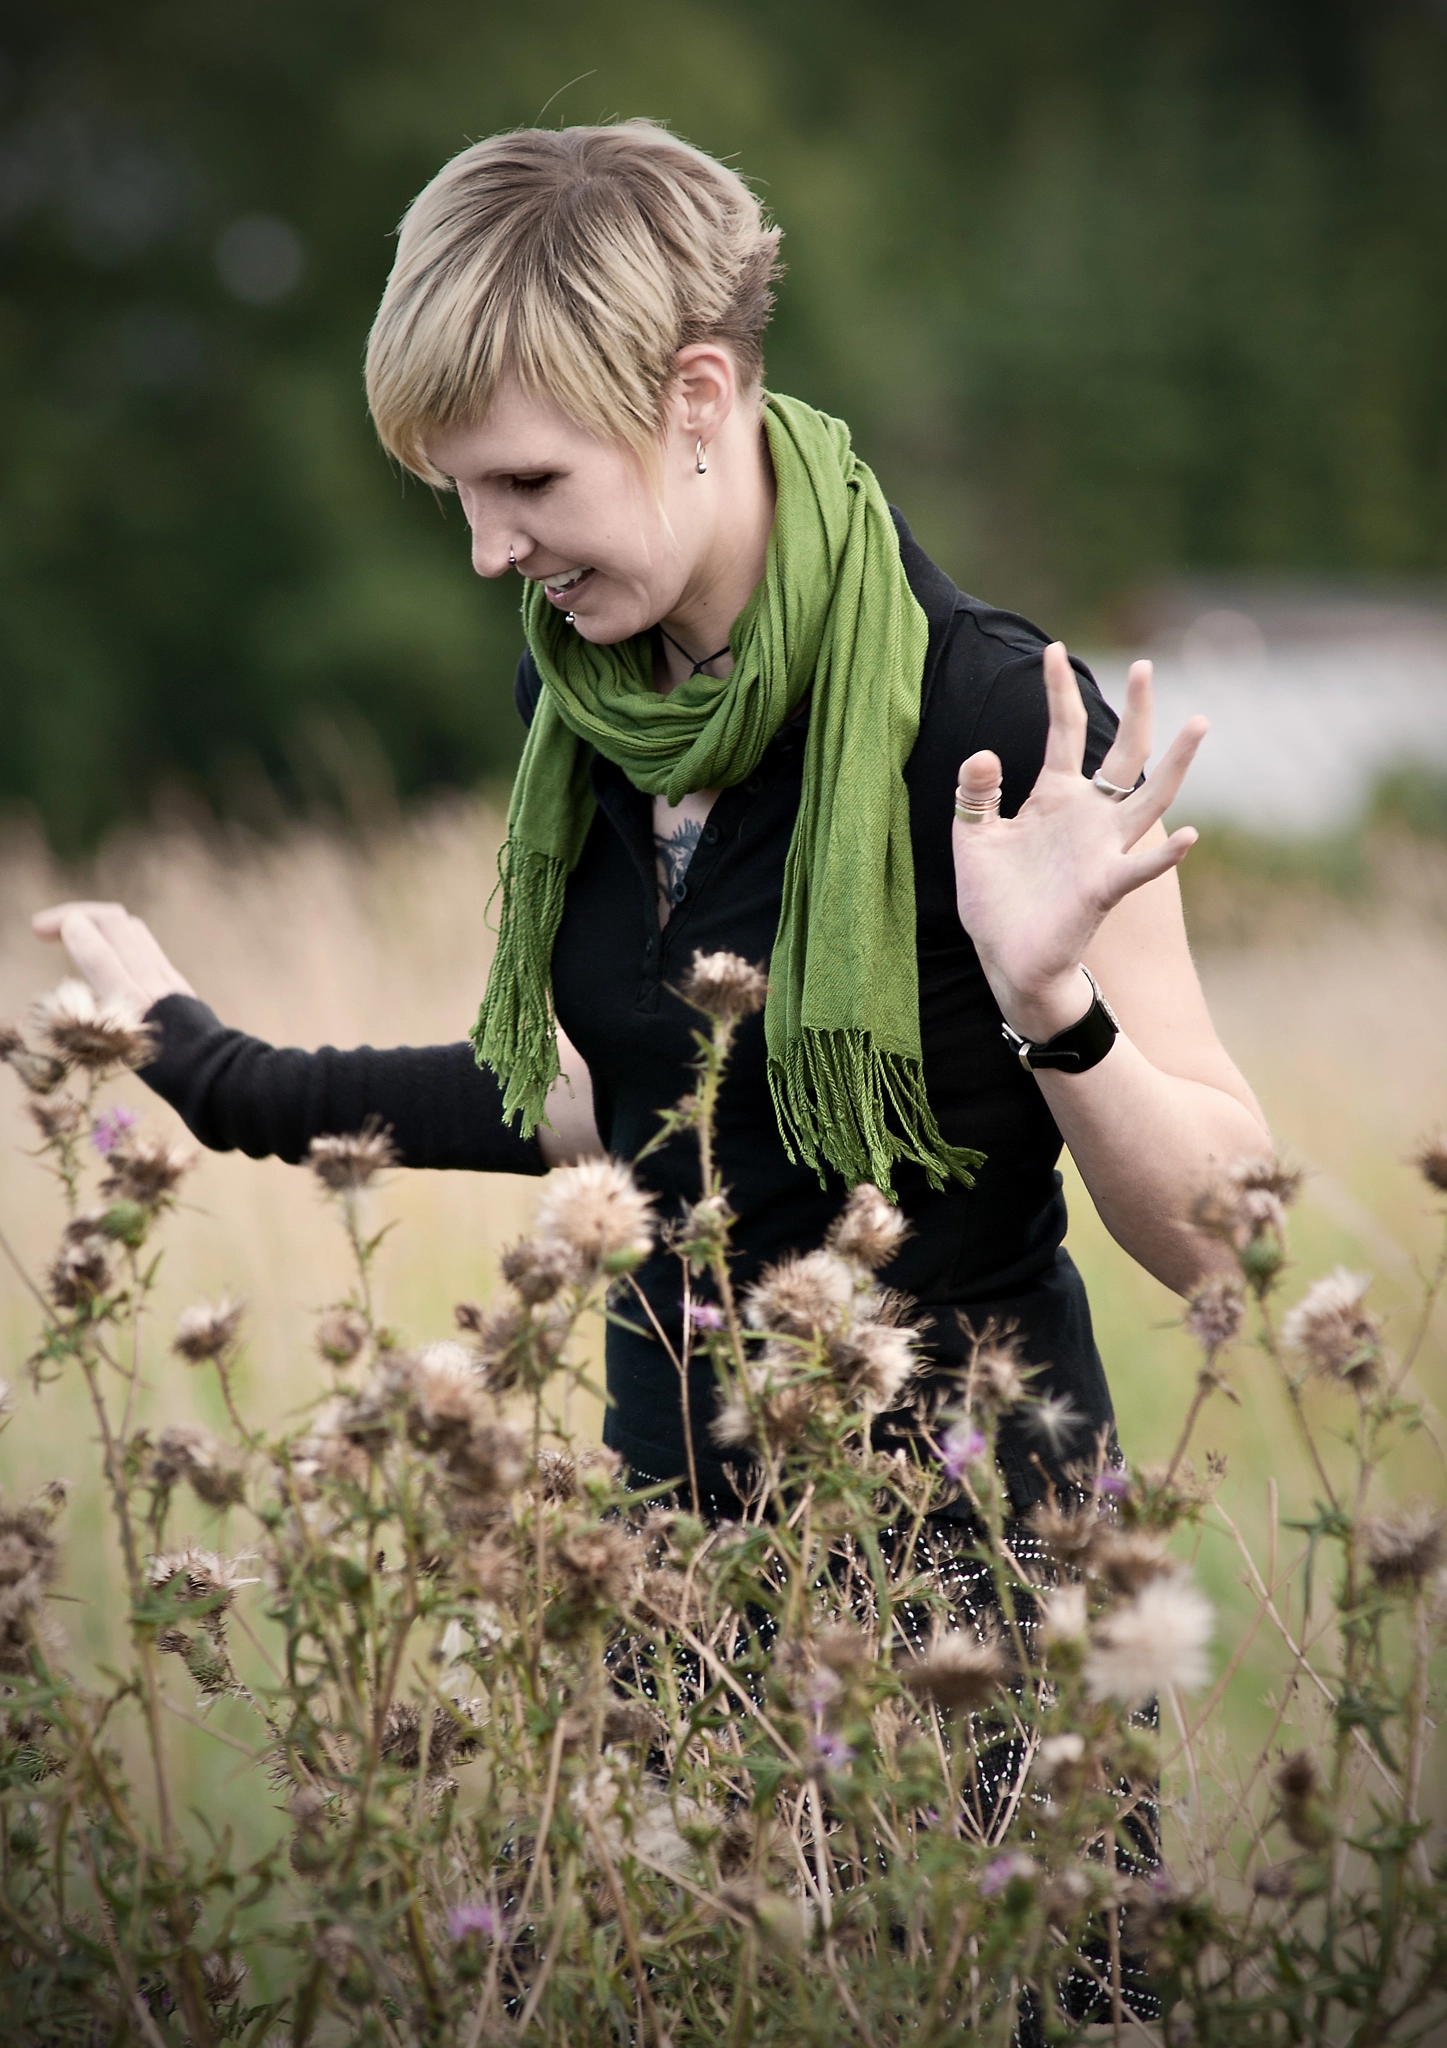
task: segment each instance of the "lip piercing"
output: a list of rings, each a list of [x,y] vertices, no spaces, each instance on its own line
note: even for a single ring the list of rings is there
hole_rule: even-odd
[[[517,564],[514,550],[510,547],[508,560],[511,567],[516,568]]]

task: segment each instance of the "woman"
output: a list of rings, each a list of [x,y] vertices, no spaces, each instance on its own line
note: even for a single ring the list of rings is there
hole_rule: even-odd
[[[534,1173],[593,1152],[636,1155],[685,1086],[695,1017],[675,992],[697,950],[769,962],[769,1004],[743,1026],[720,1108],[719,1159],[736,1211],[740,1277],[822,1237],[851,1183],[871,1178],[898,1196],[912,1232],[885,1278],[919,1302],[933,1365],[948,1369],[990,1317],[1009,1324],[1075,1431],[1053,1454],[1066,1462],[1110,1433],[1111,1409],[1079,1276],[1062,1249],[1066,1215],[1055,1164],[1063,1138],[1114,1237],[1162,1281],[1186,1292],[1217,1255],[1190,1224],[1192,1197],[1225,1163],[1269,1149],[1261,1112],[1215,1036],[1191,965],[1173,872],[1195,838],[1160,826],[1206,728],[1192,720],[1139,788],[1151,741],[1150,665],[1135,664],[1119,729],[1088,674],[1027,622],[963,595],[926,559],[837,424],[796,401],[763,396],[761,346],[779,240],[736,175],[648,123],[492,137],[449,163],[410,208],[368,350],[368,398],[384,446],[417,476],[460,495],[479,575],[522,577],[527,641],[515,692],[529,734],[510,809],[497,953],[472,1047],[279,1053],[218,1024],[140,922],[116,905],[70,903],[37,917],[99,989],[145,1006],[162,1041],[146,1077],[207,1144],[297,1160],[315,1135],[384,1120],[406,1164]],[[687,1466],[677,1375],[661,1344],[617,1326],[609,1331],[607,1436],[642,1478],[680,1478]],[[680,1136],[640,1167],[666,1219],[697,1194],[692,1143]],[[1052,1457],[1018,1430],[1002,1439],[1001,1462],[1017,1509],[1037,1495]],[[707,1428],[713,1390],[702,1359],[690,1394],[701,1483],[724,1502],[729,1482]],[[662,1327],[677,1342],[681,1312],[676,1259],[660,1251],[638,1276]]]

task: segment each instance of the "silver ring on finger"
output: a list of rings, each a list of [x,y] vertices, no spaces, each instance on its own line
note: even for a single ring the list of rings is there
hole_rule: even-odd
[[[998,813],[1001,805],[1003,789],[1000,783],[981,799],[970,796],[961,787],[957,786],[954,807],[955,817],[962,822],[975,824]]]
[[[1098,769],[1092,777],[1092,786],[1114,801],[1122,801],[1135,793],[1145,783],[1146,775],[1143,769],[1134,784],[1128,787],[1117,785],[1108,780]]]

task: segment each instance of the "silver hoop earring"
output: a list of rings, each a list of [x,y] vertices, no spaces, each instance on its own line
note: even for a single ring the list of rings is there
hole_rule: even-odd
[[[700,437],[696,443],[696,469],[698,474],[702,475],[707,473],[708,465],[703,443]]]

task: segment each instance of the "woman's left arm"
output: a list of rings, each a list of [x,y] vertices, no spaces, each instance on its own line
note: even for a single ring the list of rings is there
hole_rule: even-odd
[[[1076,678],[1058,642],[1044,657],[1050,724],[1044,764],[1030,797],[1013,819],[955,820],[954,849],[959,910],[1007,1024],[1037,1045],[1080,1020],[1093,999],[1081,965],[1088,965],[1120,1022],[1120,1033],[1104,1059],[1080,1076],[1044,1069],[1034,1075],[1102,1218],[1121,1246],[1164,1283],[1183,1293],[1227,1255],[1191,1224],[1194,1198],[1236,1159],[1268,1157],[1272,1141],[1261,1109],[1215,1033],[1189,952],[1174,870],[1196,839],[1189,827],[1167,836],[1159,821],[1177,794],[1206,727],[1200,719],[1184,727],[1146,784],[1122,802],[1104,794],[1082,772],[1088,722]],[[1151,751],[1150,664],[1136,663],[1130,673],[1121,725],[1099,774],[1118,787],[1131,788]],[[959,783],[967,796],[984,800],[999,782],[999,757],[986,751],[962,764]]]

